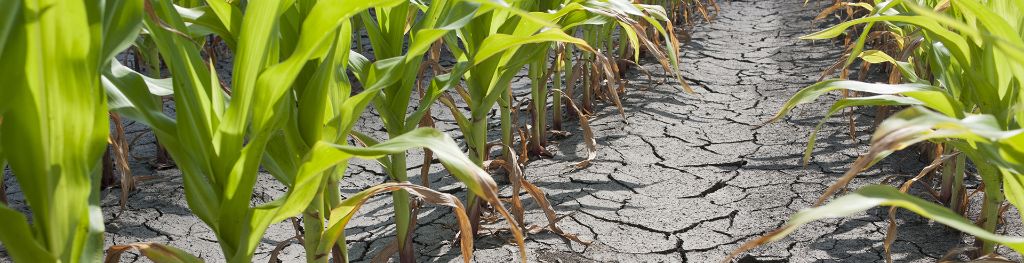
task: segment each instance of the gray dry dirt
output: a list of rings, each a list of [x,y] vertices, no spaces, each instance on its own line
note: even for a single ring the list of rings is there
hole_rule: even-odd
[[[527,243],[529,262],[717,262],[741,244],[782,225],[796,211],[809,207],[864,149],[873,117],[870,111],[857,112],[857,137],[850,137],[845,116],[832,119],[821,133],[819,145],[810,164],[804,168],[799,161],[809,133],[835,97],[797,108],[789,118],[762,126],[793,93],[817,80],[822,71],[839,56],[835,43],[802,41],[796,37],[824,27],[811,21],[819,7],[802,7],[802,0],[772,1],[720,1],[722,11],[712,23],[697,24],[691,41],[684,44],[681,61],[685,78],[696,90],[696,94],[685,94],[653,63],[629,72],[629,92],[623,97],[626,123],[611,105],[603,105],[592,124],[598,140],[598,156],[591,167],[576,171],[568,167],[587,156],[578,127],[571,125],[566,129],[575,134],[552,144],[554,158],[531,161],[526,167],[527,178],[545,191],[562,219],[557,225],[594,243],[589,246],[569,242],[547,231],[528,236]],[[137,175],[156,174],[158,179],[142,182],[123,213],[117,207],[117,189],[105,190],[106,245],[145,241],[167,243],[213,262],[223,261],[213,233],[188,211],[178,170],[154,171],[141,161],[133,166]],[[886,225],[884,209],[875,209],[851,218],[816,222],[775,243],[755,250],[742,262],[873,262],[882,260],[882,246]],[[901,226],[893,253],[898,262],[933,262],[951,249],[970,241],[945,228],[914,215],[901,213]],[[369,261],[394,238],[389,197],[381,196],[368,203],[347,229],[351,256],[357,261]],[[458,247],[453,244],[456,226],[448,208],[427,207],[421,210],[415,244],[421,262],[459,261]],[[519,257],[503,222],[490,226],[494,234],[479,236],[474,254],[476,262],[512,262]],[[855,180],[855,185],[874,183],[887,176],[895,176],[897,181],[906,180],[924,165],[914,154],[897,154]],[[352,164],[342,192],[347,195],[384,180],[383,171],[372,162],[362,161]],[[273,247],[295,234],[289,221],[271,227],[257,251],[255,262],[266,262]],[[267,202],[286,190],[269,176],[262,174],[253,203]],[[151,135],[138,123],[129,127],[129,137],[144,134],[133,150],[139,158],[150,158],[154,145]],[[464,192],[435,165],[430,184],[443,191],[460,194]],[[293,243],[283,250],[280,259],[287,263],[304,261],[301,246]],[[534,202],[525,195],[528,224],[547,224]],[[25,210],[24,199],[11,176],[7,176],[12,206]],[[381,137],[380,126],[369,112],[359,129]],[[436,107],[435,113],[442,129],[455,132],[450,115]],[[418,174],[422,153],[412,153],[409,174]],[[130,252],[121,259],[126,262],[145,260]],[[1021,233],[1019,225],[1005,227],[1012,235]],[[524,77],[517,80],[518,90],[528,89]]]

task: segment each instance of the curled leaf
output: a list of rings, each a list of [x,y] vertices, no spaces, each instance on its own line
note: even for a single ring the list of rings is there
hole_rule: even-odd
[[[473,236],[469,219],[461,202],[454,196],[417,185],[408,183],[385,183],[366,189],[342,201],[340,205],[331,210],[332,217],[327,224],[327,230],[323,232],[322,240],[316,254],[310,256],[315,258],[326,257],[333,246],[343,233],[346,226],[361,206],[373,196],[381,193],[404,190],[430,203],[453,207],[460,229],[460,245],[464,262],[470,262],[472,258],[473,244]]]
[[[580,110],[572,99],[564,91],[558,90],[566,104],[572,109],[572,112],[578,113],[579,125],[584,130],[584,140],[588,149],[588,155],[586,159],[573,165],[577,169],[581,169],[589,166],[592,160],[596,158],[597,154],[596,141],[589,123],[588,116]]]
[[[193,263],[204,262],[201,259],[179,249],[167,245],[150,242],[135,243],[124,245],[116,245],[112,246],[107,250],[106,263],[117,263],[123,253],[129,250],[136,250],[141,251],[142,255],[157,263]]]
[[[1024,251],[1024,238],[1000,235],[994,234],[976,226],[971,222],[952,211],[939,205],[901,192],[893,187],[885,185],[870,185],[862,188],[853,193],[836,199],[826,205],[804,210],[794,215],[786,225],[763,236],[743,244],[721,262],[727,262],[734,257],[752,248],[771,242],[779,240],[791,233],[801,226],[816,220],[851,216],[877,206],[890,206],[903,208],[942,224],[983,239],[993,241],[1007,246],[1018,252]]]

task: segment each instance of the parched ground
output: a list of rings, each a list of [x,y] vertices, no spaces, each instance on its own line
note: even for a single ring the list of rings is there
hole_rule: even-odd
[[[810,23],[819,8],[802,6],[803,0],[751,1],[721,1],[721,12],[713,23],[698,24],[682,53],[683,74],[697,92],[685,95],[653,62],[643,68],[655,76],[651,79],[637,69],[630,72],[630,89],[623,99],[626,115],[625,123],[614,108],[606,104],[592,123],[598,144],[598,155],[592,166],[577,171],[569,167],[587,154],[578,127],[570,125],[571,136],[553,143],[554,158],[531,161],[526,167],[527,178],[545,191],[562,220],[557,225],[593,243],[587,246],[565,240],[547,231],[528,236],[528,260],[532,262],[716,262],[744,242],[779,227],[796,211],[809,207],[864,149],[873,118],[870,111],[857,112],[857,138],[849,137],[847,117],[834,118],[820,134],[819,145],[808,167],[799,163],[809,133],[834,98],[824,98],[817,104],[800,107],[790,117],[776,123],[763,125],[795,91],[812,83],[839,55],[834,43],[801,41],[796,38],[823,26]],[[165,242],[214,262],[223,260],[212,232],[188,211],[178,170],[153,171],[140,161],[135,168],[136,174],[156,174],[158,179],[144,182],[130,197],[126,211],[117,209],[117,190],[105,190],[104,205],[108,245],[145,241]],[[786,239],[752,251],[743,262],[869,262],[882,261],[886,211],[877,209],[853,218],[822,221],[807,226]],[[900,214],[901,227],[894,248],[894,258],[900,262],[934,262],[952,248],[966,243],[957,233],[910,214]],[[389,197],[381,196],[369,202],[347,230],[351,256],[357,261],[369,261],[394,238]],[[428,207],[421,210],[415,244],[421,261],[459,261],[454,222],[449,209]],[[518,252],[502,223],[490,226],[496,233],[479,237],[474,255],[477,262],[506,262],[518,260]],[[855,181],[856,185],[880,182],[883,177],[894,177],[897,182],[906,180],[924,165],[914,154],[896,154]],[[352,165],[342,193],[350,194],[384,180],[384,172],[372,162],[362,161]],[[276,245],[295,234],[289,221],[270,228],[254,261],[265,262]],[[265,202],[285,191],[270,176],[262,175],[254,202]],[[464,192],[436,166],[430,184],[445,192]],[[547,223],[531,198],[523,194],[528,209],[527,224],[543,225]],[[284,248],[280,259],[286,262],[303,262],[302,248],[294,243]],[[143,136],[134,149],[143,159],[153,152],[152,138]],[[12,206],[24,208],[24,202],[11,176],[7,176]],[[380,136],[379,125],[370,113],[359,129]],[[441,129],[454,131],[450,115],[436,109]],[[418,174],[421,153],[412,153],[409,174]],[[129,128],[129,136],[147,133],[139,124]],[[1022,233],[1018,224],[1004,229],[1013,235]],[[145,260],[129,252],[121,261]]]

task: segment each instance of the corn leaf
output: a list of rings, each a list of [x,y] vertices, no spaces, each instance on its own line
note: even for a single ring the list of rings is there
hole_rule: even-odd
[[[403,190],[420,197],[427,202],[452,207],[455,212],[460,231],[460,246],[464,262],[470,262],[472,257],[473,241],[469,219],[461,202],[455,197],[449,194],[441,193],[426,187],[407,183],[386,183],[366,189],[343,200],[340,205],[331,210],[332,219],[327,224],[328,229],[323,234],[322,240],[326,240],[317,249],[317,253],[311,257],[317,258],[326,257],[337,240],[343,235],[345,227],[361,206],[373,196],[380,193]]]
[[[803,156],[803,165],[807,165],[812,155],[814,146],[816,142],[817,135],[821,128],[831,116],[846,108],[860,106],[898,106],[921,105],[925,103],[913,98],[890,95],[877,95],[865,97],[854,97],[841,99],[832,105],[827,113],[815,127],[809,136],[808,143]]]
[[[779,240],[791,233],[801,226],[813,221],[830,218],[848,217],[877,206],[890,206],[903,208],[947,226],[983,239],[997,242],[1013,249],[1019,253],[1024,252],[1024,238],[994,234],[976,226],[956,213],[944,207],[901,192],[894,187],[882,185],[870,185],[862,188],[848,195],[836,199],[823,206],[804,210],[794,215],[786,225],[766,235],[746,243],[732,253],[729,258],[759,245]]]
[[[559,30],[547,30],[531,36],[519,36],[504,34],[494,34],[487,37],[482,43],[473,59],[476,64],[480,63],[487,59],[504,51],[517,48],[525,44],[547,42],[562,42],[575,44],[586,50],[592,50],[588,44],[580,39],[570,36]]]
[[[13,260],[20,262],[55,262],[56,260],[34,237],[32,233],[26,217],[20,212],[13,210],[0,203],[0,224],[5,225],[5,230],[0,232],[0,243],[2,243]]]
[[[797,92],[791,99],[787,101],[776,115],[767,122],[774,122],[784,117],[787,113],[798,105],[811,102],[830,91],[842,89],[875,94],[888,95],[898,94],[914,98],[920,101],[926,106],[947,115],[956,117],[963,116],[963,107],[960,102],[952,98],[948,93],[941,89],[933,86],[922,84],[875,84],[856,81],[840,80],[829,80],[814,84]]]

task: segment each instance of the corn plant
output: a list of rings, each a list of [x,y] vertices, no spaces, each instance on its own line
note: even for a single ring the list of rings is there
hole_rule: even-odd
[[[458,82],[466,67],[466,63],[461,63],[454,68],[452,73],[435,77],[427,89],[421,91],[419,104],[412,113],[408,112],[413,92],[421,80],[419,72],[426,53],[438,40],[452,29],[460,27],[467,22],[463,19],[474,15],[475,8],[453,8],[467,4],[457,1],[433,1],[429,6],[405,2],[393,6],[373,8],[374,17],[368,12],[360,13],[359,20],[366,30],[371,42],[374,58],[379,61],[402,59],[396,62],[395,68],[400,70],[396,80],[385,84],[375,97],[373,103],[389,136],[393,139],[409,132],[418,126],[429,111],[432,104],[440,94]],[[409,193],[403,190],[392,192],[396,216],[397,242],[401,262],[413,262],[415,257],[411,239],[415,224],[413,209],[410,205]],[[408,180],[407,171],[407,157],[404,151],[384,158],[382,162],[392,180],[401,182]],[[360,73],[359,80],[367,85],[376,83]],[[366,67],[360,64],[370,62],[365,58],[354,59],[359,67]],[[363,141],[375,141],[374,139],[362,136]],[[424,10],[421,17],[417,9]],[[472,236],[471,232],[462,234]],[[408,42],[408,48],[403,47]]]
[[[4,97],[0,107],[2,121],[0,143],[6,149],[21,149],[22,153],[1,158],[8,162],[24,193],[32,215],[31,223],[19,212],[0,204],[0,220],[6,226],[0,233],[0,239],[14,260],[24,262],[96,262],[102,257],[103,225],[99,204],[100,157],[105,149],[109,126],[106,102],[100,83],[100,70],[138,33],[142,10],[141,1],[4,1],[0,6],[0,74],[7,82],[0,90]]]
[[[381,90],[398,80],[404,71],[398,66],[406,57],[381,60],[354,70],[365,85],[362,93],[350,95],[350,85],[344,73],[349,59],[350,18],[369,8],[395,6],[405,2],[392,0],[352,3],[344,1],[300,2],[311,6],[293,6],[291,1],[252,2],[243,9],[225,2],[209,1],[209,13],[189,18],[226,35],[220,36],[235,45],[234,85],[230,99],[224,94],[216,77],[199,55],[199,45],[192,40],[184,17],[169,3],[148,3],[147,27],[171,71],[178,119],[169,120],[154,102],[145,78],[135,73],[112,69],[107,79],[111,84],[108,89],[121,105],[117,109],[147,122],[168,146],[168,150],[184,173],[187,199],[190,207],[215,232],[227,261],[248,262],[268,225],[302,213],[305,220],[307,261],[324,262],[342,236],[344,226],[361,203],[373,194],[390,191],[412,191],[428,200],[459,208],[457,200],[431,190],[402,184],[390,184],[366,190],[363,194],[341,201],[337,188],[347,160],[354,157],[374,159],[387,155],[402,154],[409,148],[431,148],[449,170],[474,193],[497,204],[496,186],[487,174],[466,159],[447,135],[428,129],[416,130],[364,148],[343,145],[356,119]],[[249,206],[258,167],[262,164],[279,180],[289,187],[288,193],[272,202],[253,207]],[[471,235],[465,235],[462,248],[468,261],[471,249]],[[118,251],[129,248],[144,249],[144,253],[157,253],[152,244],[141,246],[118,247]],[[337,260],[348,260],[341,241]],[[287,23],[300,22],[303,26],[295,27]],[[240,22],[230,18],[242,15]]]
[[[465,61],[469,64],[464,89],[460,88],[457,93],[469,106],[470,111],[468,117],[454,104],[454,100],[449,96],[441,100],[452,112],[470,150],[470,158],[481,168],[490,157],[488,143],[489,119],[487,115],[497,103],[501,108],[501,144],[510,147],[512,143],[511,104],[511,80],[523,67],[533,60],[542,59],[547,50],[543,45],[556,41],[574,44],[587,50],[591,49],[586,43],[561,31],[554,22],[564,14],[530,13],[524,11],[534,4],[531,0],[512,3],[511,9],[492,4],[481,5],[475,16],[455,34],[446,36],[445,43],[460,62]],[[480,212],[476,196],[470,193],[468,200],[471,220],[476,231]],[[505,154],[506,158],[511,158],[511,151],[506,147]],[[514,227],[513,232],[518,236],[520,231]],[[499,212],[505,213],[502,208]]]
[[[592,94],[604,94],[607,100],[623,111],[618,94],[624,92],[624,82],[619,78],[625,69],[620,69],[618,65],[620,61],[625,61],[626,51],[633,50],[631,58],[635,61],[639,61],[640,51],[644,49],[649,50],[672,75],[678,76],[678,42],[674,37],[674,30],[660,6],[632,4],[627,1],[611,1],[566,1],[559,6],[557,2],[542,2],[533,7],[537,11],[557,10],[558,18],[556,22],[565,32],[575,32],[581,28],[600,29],[603,33],[601,37],[591,34],[585,34],[584,38],[588,44],[597,47],[596,51],[583,54],[585,61],[574,74],[580,74],[585,71],[596,77],[607,81],[606,90],[600,89],[599,81],[584,81],[594,85],[585,85],[583,89],[583,108],[592,113]],[[547,103],[549,78],[553,81],[553,123],[560,131],[561,125],[562,89],[562,73],[565,69],[564,62],[572,57],[572,49],[561,48],[553,49],[554,45],[548,44],[540,47],[546,50],[551,50],[553,54],[543,53],[529,63],[529,76],[531,80],[531,110],[533,117],[528,148],[530,152],[542,155],[550,155],[544,148],[547,143]],[[645,23],[649,23],[665,38],[667,45],[659,47],[647,38]],[[575,85],[574,77],[566,73],[567,85]],[[548,60],[552,54],[555,58],[549,64]],[[619,38],[612,36],[617,31]],[[668,30],[661,24],[666,23]]]
[[[984,199],[976,226],[948,208],[925,201],[888,186],[865,187],[853,194],[836,199],[826,205],[800,212],[784,227],[764,237],[752,241],[740,248],[739,252],[782,237],[801,225],[813,220],[849,215],[879,205],[904,208],[976,237],[980,255],[992,253],[997,242],[1020,252],[1024,251],[1024,239],[993,234],[998,226],[1001,203],[1008,201],[1018,208],[1022,204],[1021,161],[1024,157],[1023,112],[1024,99],[1020,90],[1024,83],[1024,41],[1020,34],[1024,16],[1015,1],[968,1],[917,2],[899,1],[877,3],[872,16],[849,21],[803,38],[808,39],[825,39],[837,36],[852,25],[877,23],[919,42],[907,61],[899,61],[887,54],[875,51],[860,53],[859,48],[854,48],[853,56],[890,64],[898,69],[905,84],[876,84],[844,80],[831,80],[818,83],[798,92],[772,120],[777,120],[798,104],[807,103],[832,90],[849,90],[875,95],[840,99],[834,104],[826,116],[831,115],[847,107],[877,105],[910,107],[882,121],[873,135],[868,153],[857,159],[848,172],[819,199],[818,206],[859,174],[893,152],[923,141],[942,143],[953,150],[938,163],[952,159],[952,155],[964,156],[976,166],[984,188]],[[806,156],[810,155],[814,140],[813,133]],[[886,251],[892,243],[891,236],[886,241]],[[964,162],[958,162],[956,169],[963,169]],[[923,172],[910,183],[929,173]]]
[[[657,47],[643,35],[637,37],[634,28],[640,28],[637,23],[627,18],[627,14],[617,13],[614,7],[619,6],[631,7],[632,15],[641,15],[649,22],[655,22],[654,18],[641,13],[640,9],[658,13],[658,9],[654,6],[633,5],[620,1],[570,1],[564,7],[557,2],[540,2],[522,1],[508,9],[498,5],[485,5],[485,8],[498,9],[512,13],[514,19],[526,14],[515,10],[535,11],[535,15],[562,25],[563,30],[583,24],[594,23],[604,15],[604,23],[615,23],[624,25],[623,31],[628,33],[634,39],[640,39],[661,56],[661,60],[668,70],[669,60],[664,54],[668,53]],[[368,13],[362,14],[359,20],[366,30],[371,42],[375,59],[384,59],[401,54],[403,44],[408,42],[412,51],[428,42],[414,39],[418,37],[399,29],[409,28],[408,32],[420,32],[422,25],[435,24],[433,16],[427,15],[421,21],[409,15],[418,13],[409,11],[409,7],[402,5],[393,8],[377,8],[372,16]],[[442,91],[451,85],[427,91],[421,95],[420,107],[413,114],[406,117],[406,111],[409,105],[407,99],[410,95],[417,76],[411,73],[406,73],[404,80],[399,82],[392,88],[383,90],[374,104],[384,121],[385,127],[390,136],[395,136],[416,125],[425,113],[438,91]],[[531,129],[533,136],[529,137],[535,151],[546,133],[546,125],[544,119],[547,93],[544,89],[546,78],[537,78],[544,74],[547,57],[546,51],[551,45],[547,43],[534,43],[522,49],[534,51],[521,57],[531,66],[531,74],[533,78],[534,124]],[[512,104],[510,91],[506,86],[492,91],[494,101],[487,105],[480,105],[475,108],[489,110],[495,104],[499,105],[501,123],[501,145],[511,146],[513,125],[511,123]],[[388,157],[389,172],[394,179],[401,180],[405,177],[405,155]],[[401,251],[410,253],[411,247],[401,243],[409,237],[406,222],[411,222],[412,216],[400,215],[396,220]],[[667,31],[658,23],[657,28],[665,37],[673,58],[678,54],[672,44],[678,43],[670,33],[672,28],[670,23]],[[451,99],[442,100],[456,112],[457,119],[462,120],[462,128],[469,127],[469,120],[457,112]],[[614,76],[614,66],[605,59],[599,72]],[[504,70],[506,79],[524,64],[507,65],[499,70]],[[461,76],[462,72],[469,61],[461,61],[452,70],[451,76]],[[407,198],[400,193],[394,198],[399,210],[404,211]],[[518,205],[517,197],[513,197],[513,204],[519,223],[522,223],[521,209]],[[459,95],[466,101],[472,101],[472,93],[459,88]],[[511,151],[510,147],[504,147],[505,163],[519,163],[510,161]],[[592,156],[582,163],[589,161],[594,156],[592,135],[586,131]],[[512,180],[515,189],[520,189],[514,185],[522,184],[531,190],[529,182],[518,180]],[[448,21],[459,21],[462,16],[455,16]],[[639,41],[634,41],[634,50],[639,50]],[[489,150],[485,145],[484,150],[477,151],[477,156]],[[474,68],[470,68],[469,79],[474,77]],[[661,9],[660,21],[667,21]],[[464,51],[455,46],[455,53],[460,54]],[[508,80],[501,80],[498,85],[507,85]],[[473,204],[470,208],[474,215],[477,207]],[[402,27],[409,21],[417,21],[416,23]],[[555,14],[542,14],[550,9]],[[449,38],[447,42],[450,48],[453,38]],[[561,232],[557,227],[551,225],[554,231]],[[487,160],[490,156],[483,156],[480,160]],[[458,40],[465,41],[464,33]],[[554,214],[550,209],[546,209],[547,214]],[[543,194],[530,192],[537,197]],[[432,3],[429,13],[437,3]],[[675,69],[676,61],[672,59],[672,64]],[[470,204],[475,203],[474,199],[470,198]],[[518,168],[506,168],[506,170],[515,170]],[[411,62],[419,62],[418,57]],[[480,124],[487,120],[482,118]],[[449,29],[455,25],[447,25]],[[539,18],[526,17],[535,20]],[[461,8],[456,5],[455,10]],[[563,97],[557,96],[559,100]]]
[[[908,78],[916,78],[919,71],[926,79],[930,75],[925,68],[927,63],[911,64],[911,60],[926,61],[915,55],[913,51],[918,50],[924,39],[915,35],[913,26],[874,26],[875,23],[870,22],[851,26],[845,30],[850,33],[845,36],[843,56],[823,73],[822,79],[838,70],[840,79],[850,79],[850,68],[857,61],[861,62],[857,72],[859,81],[864,81],[871,73],[870,69],[880,67],[883,75],[888,75],[888,84],[898,84],[903,82],[903,71],[914,70],[907,74]],[[966,213],[967,194],[963,185],[963,181],[967,156],[956,154],[952,147],[946,147],[941,143],[930,143],[921,148],[935,160],[942,159],[941,155],[955,155],[955,158],[947,160],[942,164],[941,175],[937,198],[951,209],[962,214]],[[844,2],[838,1],[823,10],[815,19],[821,19],[833,13],[843,13],[843,21],[873,15],[877,9],[868,1],[862,0],[854,2]],[[880,105],[876,105],[875,127],[898,105]],[[851,137],[856,137],[854,114],[849,114],[849,132]],[[843,98],[859,95],[857,91],[841,90]],[[805,164],[810,155],[810,147],[805,153]]]

